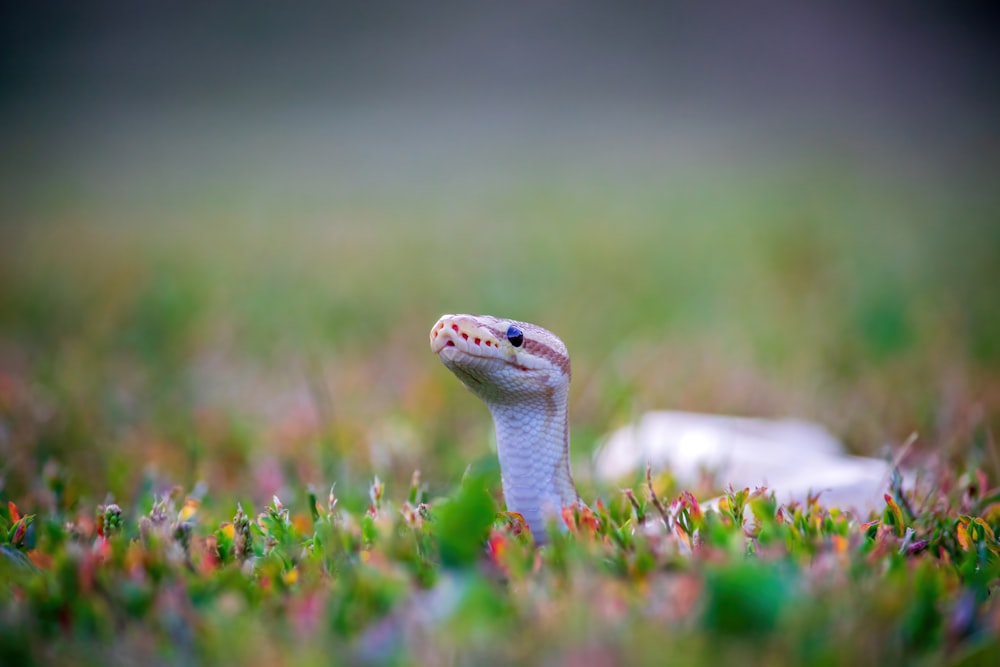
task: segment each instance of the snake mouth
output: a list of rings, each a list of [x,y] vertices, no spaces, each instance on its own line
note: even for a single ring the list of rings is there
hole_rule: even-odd
[[[469,323],[451,320],[451,326],[447,326],[449,316],[444,316],[435,324],[430,333],[430,344],[433,352],[439,355],[448,348],[454,348],[469,356],[484,359],[498,359],[500,346],[498,341],[489,333]]]
[[[431,339],[431,348],[433,352],[439,356],[446,352],[451,351],[450,357],[454,357],[454,353],[460,353],[467,356],[489,358],[485,355],[476,355],[474,352],[464,349],[464,345],[460,347],[456,342],[453,337],[447,334],[439,336],[434,332]]]
[[[465,335],[460,331],[457,335],[448,329],[441,329],[435,328],[431,334],[431,349],[438,356],[440,360],[454,372],[463,366],[489,364],[496,364],[512,366],[518,370],[525,372],[533,369],[523,365],[519,365],[516,360],[504,357],[500,352],[499,347],[495,342],[491,341],[488,347],[483,339]],[[461,339],[455,337],[460,335]]]
[[[447,347],[454,347],[455,345],[454,341],[444,337],[438,338],[432,335],[430,344],[433,353],[438,355]]]
[[[442,362],[454,372],[458,372],[463,366],[477,365],[483,368],[482,364],[505,365],[523,373],[544,372],[540,369],[520,364],[515,360],[484,354],[479,354],[459,346],[449,340],[438,346],[431,346]]]
[[[459,358],[466,358],[487,361],[504,361],[496,356],[485,354],[478,354],[473,350],[467,349],[466,345],[458,345],[454,340],[446,336],[444,336],[432,341],[431,346],[433,352],[444,361],[449,362],[454,361]]]

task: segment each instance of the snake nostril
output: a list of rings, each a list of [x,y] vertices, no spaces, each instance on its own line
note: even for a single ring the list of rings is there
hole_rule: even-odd
[[[453,331],[458,332],[459,332],[459,326],[456,324],[452,324],[451,328],[452,328]]]
[[[450,340],[448,340],[446,344],[446,347],[454,347],[455,345],[454,341]]]

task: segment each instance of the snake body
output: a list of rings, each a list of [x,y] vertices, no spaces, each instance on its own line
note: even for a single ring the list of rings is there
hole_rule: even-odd
[[[430,346],[445,365],[486,404],[493,416],[505,500],[509,510],[523,515],[538,542],[544,542],[546,522],[558,519],[559,510],[579,502],[569,467],[568,395],[571,372],[567,348],[557,336],[536,325],[484,315],[443,315],[430,331]],[[653,412],[611,437],[597,455],[595,473],[608,481],[633,473],[644,461],[679,472],[690,471],[687,482],[693,483],[706,467],[716,469],[736,488],[762,486],[773,488],[781,501],[805,502],[821,490],[826,501],[859,511],[861,516],[882,509],[891,476],[897,473],[895,465],[876,459],[847,456],[842,445],[818,425],[796,421],[752,419],[690,413]],[[915,484],[914,471],[901,471],[908,486]]]
[[[565,345],[556,335],[536,325],[484,315],[450,314],[441,317],[429,332],[431,349],[440,359],[490,410],[494,422],[504,497],[508,510],[522,515],[537,539],[544,539],[546,522],[557,520],[562,508],[576,504],[578,497],[571,473],[569,457],[568,398],[571,374],[570,359]]]

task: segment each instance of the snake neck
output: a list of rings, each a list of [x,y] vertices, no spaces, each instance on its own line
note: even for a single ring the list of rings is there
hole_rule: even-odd
[[[553,521],[561,525],[561,508],[577,503],[578,497],[570,469],[567,390],[556,390],[548,400],[528,405],[522,404],[493,403],[488,405],[494,420],[504,496],[508,511],[521,513],[537,540],[544,540],[546,525]]]

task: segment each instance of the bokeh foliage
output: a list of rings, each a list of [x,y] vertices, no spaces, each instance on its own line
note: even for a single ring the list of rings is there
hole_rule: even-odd
[[[524,660],[573,664],[596,661],[660,664],[665,647],[691,665],[735,660],[779,664],[987,664],[998,647],[1000,620],[996,602],[1000,569],[1000,490],[985,487],[985,475],[941,473],[930,496],[894,487],[884,512],[867,523],[814,501],[779,508],[767,490],[731,490],[716,509],[705,509],[668,479],[648,478],[645,486],[592,505],[564,510],[562,530],[553,525],[541,550],[517,515],[496,512],[490,474],[468,474],[450,500],[429,502],[418,476],[404,497],[375,478],[364,510],[344,511],[333,488],[325,498],[310,490],[304,502],[288,508],[276,496],[256,516],[237,505],[232,519],[178,488],[164,496],[140,496],[149,512],[103,504],[92,514],[59,510],[24,516],[12,502],[0,512],[3,541],[0,557],[0,656],[9,664],[127,664],[150,657],[163,664],[238,662],[250,664],[286,663],[427,664],[447,660],[461,664],[503,664]]]
[[[1000,271],[1000,206],[993,195],[954,185],[919,189],[909,181],[804,166],[797,170],[692,174],[667,182],[590,185],[558,182],[500,186],[474,196],[413,195],[384,202],[358,197],[268,224],[240,224],[232,201],[219,212],[191,204],[160,208],[71,205],[4,229],[0,311],[8,489],[20,495],[51,457],[82,473],[76,481],[100,499],[112,470],[112,492],[123,493],[147,461],[184,485],[218,474],[234,484],[267,457],[312,483],[349,482],[344,473],[393,475],[401,483],[418,466],[435,488],[447,487],[468,461],[483,453],[489,422],[426,350],[425,331],[441,312],[490,312],[541,323],[561,334],[574,357],[573,422],[578,457],[585,460],[598,434],[631,419],[638,410],[665,407],[817,419],[835,430],[855,451],[873,453],[918,431],[925,447],[958,456],[997,427],[1000,320],[994,297]]]
[[[805,163],[701,171],[644,180],[526,178],[473,192],[356,193],[288,206],[263,221],[244,221],[240,189],[152,204],[35,196],[50,203],[0,228],[0,492],[5,540],[1,638],[7,660],[102,664],[156,657],[164,663],[361,661],[424,664],[451,656],[471,664],[530,660],[659,662],[665,647],[690,664],[728,664],[749,653],[777,664],[854,664],[946,659],[973,664],[996,649],[996,433],[1000,423],[999,201],[983,189]],[[736,518],[695,512],[680,489],[667,482],[663,498],[677,502],[703,541],[692,556],[684,555],[680,539],[636,531],[639,516],[656,523],[639,485],[636,506],[590,478],[589,457],[601,435],[649,408],[668,408],[819,419],[859,452],[877,455],[918,432],[912,463],[934,469],[941,497],[890,506],[879,524],[850,523],[834,509],[807,506],[780,516],[756,506],[759,524],[749,539]],[[575,359],[571,411],[574,463],[583,498],[606,506],[537,553],[499,507],[499,483],[487,412],[429,354],[426,331],[442,312],[488,312],[538,322],[562,335]],[[318,500],[311,491],[335,485],[336,503]]]

